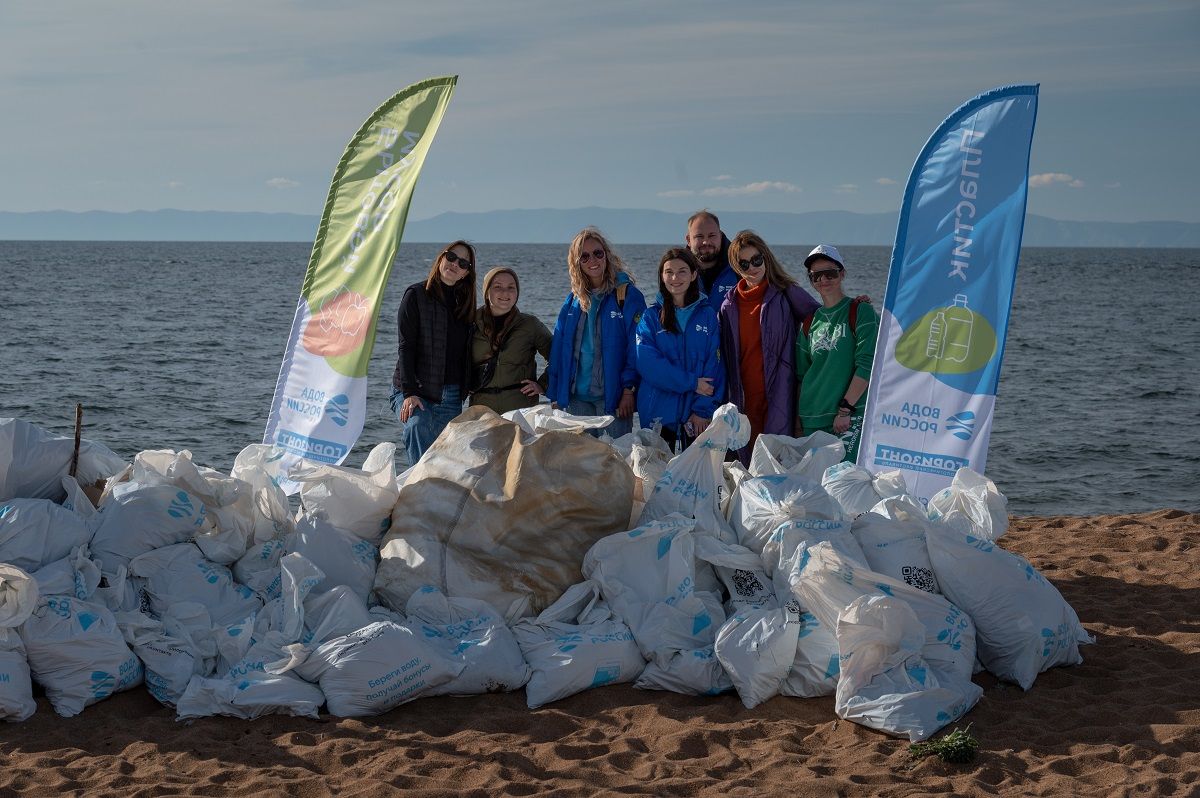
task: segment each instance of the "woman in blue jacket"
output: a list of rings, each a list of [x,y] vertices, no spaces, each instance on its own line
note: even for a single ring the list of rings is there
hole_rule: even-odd
[[[637,403],[639,417],[644,427],[661,421],[661,434],[671,447],[686,448],[708,425],[724,394],[724,370],[720,360],[720,333],[717,313],[699,288],[699,265],[690,251],[684,248],[672,248],[662,256],[658,269],[659,295],[638,324],[636,341],[637,367],[642,379]]]
[[[568,269],[572,287],[561,308],[554,328],[550,362],[548,395],[555,406],[575,415],[613,415],[617,418],[605,431],[615,438],[630,432],[639,380],[634,353],[634,331],[645,306],[645,299],[600,231],[589,226],[576,235],[568,250]]]

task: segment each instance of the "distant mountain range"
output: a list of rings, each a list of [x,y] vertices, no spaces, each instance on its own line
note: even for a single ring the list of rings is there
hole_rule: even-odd
[[[0,240],[251,241],[313,241],[318,223],[317,216],[283,213],[160,210],[122,213],[49,211],[21,213],[0,212]],[[662,211],[589,207],[573,209],[530,209],[464,213],[446,212],[425,220],[409,220],[403,240],[414,242],[444,242],[460,238],[489,243],[565,243],[582,227],[595,224],[616,242],[634,244],[667,244],[681,240],[687,214]],[[751,227],[772,244],[805,244],[824,241],[845,245],[892,245],[896,231],[897,213],[862,214],[840,211],[798,213],[758,212],[720,212],[723,229],[728,233]],[[1027,215],[1023,244],[1030,246],[1081,247],[1200,247],[1200,224],[1181,222],[1077,222]]]

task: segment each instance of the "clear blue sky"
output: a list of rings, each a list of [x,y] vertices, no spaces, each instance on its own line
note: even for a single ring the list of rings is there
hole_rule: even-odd
[[[436,74],[459,74],[459,85],[416,192],[411,219],[443,212],[596,205],[629,208],[800,211],[839,209],[861,212],[895,211],[914,157],[935,126],[962,101],[998,85],[1033,82],[1043,85],[1031,167],[1030,212],[1068,220],[1200,220],[1200,3],[1091,0],[996,2],[625,2],[578,3],[564,0],[324,3],[300,0],[100,3],[71,1],[0,5],[0,211],[165,209],[320,212],[330,176],[348,138],[379,103],[405,85]]]

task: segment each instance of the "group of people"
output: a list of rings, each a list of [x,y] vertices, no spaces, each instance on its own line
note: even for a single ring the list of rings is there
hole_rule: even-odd
[[[577,416],[612,415],[616,419],[604,430],[615,438],[631,431],[635,411],[642,426],[657,426],[670,447],[684,448],[706,429],[717,406],[732,401],[749,419],[752,436],[738,456],[746,464],[758,434],[806,436],[821,429],[843,438],[849,461],[856,457],[877,330],[877,316],[866,297],[849,298],[844,292],[845,262],[835,247],[821,243],[803,261],[819,302],[797,285],[760,236],[747,229],[729,240],[715,215],[703,209],[688,219],[685,246],[668,249],[658,261],[657,294],[649,304],[601,231],[589,226],[575,236],[566,254],[571,290],[563,302],[552,334],[538,318],[517,309],[521,282],[509,266],[494,267],[483,277],[483,304],[476,309],[476,251],[466,240],[454,241],[437,255],[426,279],[406,288],[398,313],[399,352],[393,380],[392,407],[399,417],[410,462],[415,463],[467,401],[502,413],[535,405],[544,393],[553,405]],[[545,358],[548,368],[538,377],[536,355]]]

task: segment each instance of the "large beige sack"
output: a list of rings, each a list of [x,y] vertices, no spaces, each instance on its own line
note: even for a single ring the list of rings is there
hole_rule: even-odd
[[[581,578],[580,565],[586,552],[597,540],[628,528],[635,477],[614,448],[588,435],[553,430],[534,437],[484,407],[471,407],[451,423],[413,469],[400,492],[389,533],[384,539],[374,589],[383,603],[402,613],[411,593],[429,583],[449,596],[482,599],[497,608],[509,622],[541,612]]]

